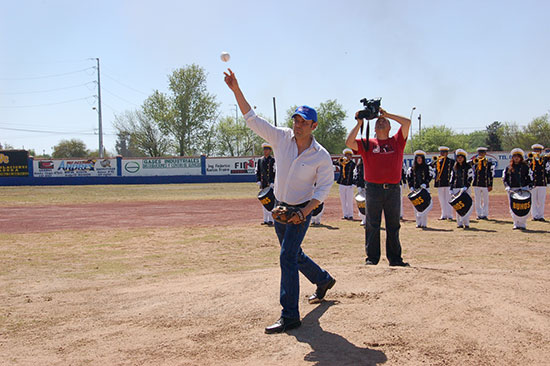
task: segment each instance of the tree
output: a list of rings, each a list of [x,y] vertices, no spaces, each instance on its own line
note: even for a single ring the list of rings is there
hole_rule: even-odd
[[[195,154],[199,151],[209,131],[209,123],[216,118],[218,105],[214,96],[208,93],[206,89],[206,73],[203,68],[194,64],[175,70],[169,77],[169,94],[160,93],[157,89],[151,96],[147,98],[143,106],[144,114],[158,125],[162,132],[173,138],[177,151],[180,156]]]
[[[140,155],[139,150],[135,147],[131,138],[131,132],[125,129],[117,129],[117,139],[115,145],[115,147],[117,154],[126,157],[135,157]]]
[[[534,119],[525,127],[524,131],[527,136],[530,136],[529,146],[525,148],[530,149],[530,145],[537,143],[541,144],[546,147],[550,146],[550,123],[548,114],[541,116]]]
[[[502,126],[500,130],[500,134],[502,143],[503,150],[509,151],[514,148],[519,147],[524,148],[524,137],[522,132],[518,125],[514,123],[505,122]]]
[[[114,125],[118,132],[118,136],[128,136],[128,150],[138,154],[135,155],[144,155],[154,157],[164,156],[169,152],[171,144],[170,140],[164,136],[155,122],[145,113],[139,110],[137,111],[128,111],[121,115],[116,116]]]
[[[62,140],[57,144],[53,148],[52,158],[83,158],[88,157],[89,152],[85,144],[82,140],[76,139],[72,139],[70,140]]]
[[[341,154],[343,149],[345,148],[345,141],[347,133],[346,129],[343,124],[346,117],[346,113],[343,108],[344,107],[335,100],[328,100],[325,102],[320,104],[318,108],[316,109],[318,114],[318,125],[313,133],[316,140],[332,154]]]
[[[471,151],[475,150],[479,147],[487,147],[490,149],[488,150],[499,151],[494,149],[489,148],[487,141],[488,136],[488,132],[485,130],[478,130],[470,133],[466,135],[466,138],[469,149],[473,149]]]
[[[487,135],[486,141],[487,148],[491,151],[502,151],[502,143],[500,137],[500,131],[502,127],[502,123],[495,121],[486,127]]]
[[[322,103],[316,108],[318,120],[318,125],[313,134],[316,140],[332,154],[340,154],[345,147],[345,139],[347,135],[347,131],[343,124],[346,117],[346,113],[344,110],[342,105],[335,100],[328,100]],[[286,113],[285,123],[287,127],[292,128],[293,124],[292,116],[298,106],[291,106]]]
[[[251,155],[255,153],[259,153],[261,148],[261,144],[263,140],[250,129],[246,125],[243,119],[240,119],[236,122],[234,117],[223,117],[216,126],[217,150],[220,155],[225,156],[236,156]]]
[[[14,147],[6,142],[5,142],[3,146],[0,142],[0,150],[10,150],[14,149]]]

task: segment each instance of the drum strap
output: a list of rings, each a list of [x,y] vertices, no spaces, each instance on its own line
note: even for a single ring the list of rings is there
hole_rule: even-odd
[[[360,136],[361,142],[366,153],[369,149],[369,138],[370,126],[370,122],[371,121],[367,120],[366,133],[366,142],[363,138],[363,128],[364,122],[362,125],[361,123],[360,132]]]

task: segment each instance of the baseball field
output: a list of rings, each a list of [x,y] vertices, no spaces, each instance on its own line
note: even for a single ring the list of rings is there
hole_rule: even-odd
[[[278,335],[265,335],[263,330],[280,316],[279,293],[278,243],[273,228],[261,225],[261,208],[254,183],[228,184],[35,187],[0,187],[0,365],[397,365],[549,365],[550,350],[550,222],[528,222],[528,231],[513,231],[501,179],[495,179],[496,189],[490,195],[490,221],[476,221],[474,213],[470,230],[456,229],[456,222],[440,221],[437,197],[426,230],[415,228],[412,206],[406,201],[401,233],[404,260],[411,263],[411,268],[390,268],[384,258],[378,266],[364,266],[364,230],[357,221],[342,221],[337,185],[333,185],[321,226],[309,228],[302,249],[338,280],[322,304],[310,305],[306,299],[316,288],[302,276],[300,309],[304,324],[300,328]],[[550,205],[547,199],[546,217],[550,217]]]

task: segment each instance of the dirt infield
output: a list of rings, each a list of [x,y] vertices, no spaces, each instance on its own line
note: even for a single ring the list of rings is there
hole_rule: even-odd
[[[364,229],[356,222],[341,220],[340,205],[333,189],[321,227],[310,228],[303,244],[304,251],[338,280],[321,305],[311,305],[306,300],[316,287],[301,277],[300,308],[303,326],[284,334],[264,335],[264,328],[279,317],[279,245],[272,228],[260,225],[261,209],[257,199],[201,199],[137,201],[121,195],[116,202],[43,205],[16,197],[10,190],[12,204],[0,208],[0,366],[39,365],[251,365],[439,365],[548,365],[550,354],[550,290],[550,223],[529,222],[527,231],[513,231],[504,194],[491,195],[490,221],[473,220],[471,230],[457,229],[454,222],[436,220],[440,211],[435,202],[427,231],[415,228],[411,204],[405,201],[405,218],[401,231],[404,259],[413,265],[409,268],[390,268],[384,257],[378,266],[364,266]],[[68,202],[86,191],[97,192],[91,188],[71,192]],[[59,196],[68,191],[58,187],[54,192]],[[21,191],[21,197],[33,193],[31,189]]]
[[[2,209],[3,214],[0,218],[0,232],[13,233],[67,230],[80,230],[112,228],[149,227],[204,226],[222,226],[238,224],[250,224],[257,223],[261,217],[261,207],[258,200],[251,198],[245,199],[165,201],[119,202],[97,203],[9,206]],[[498,219],[509,218],[507,200],[504,195],[493,195],[490,200],[491,217]],[[341,215],[340,203],[338,198],[330,197],[325,204],[324,220],[329,221],[340,219]],[[414,221],[414,213],[411,203],[404,201],[404,218]],[[430,220],[438,218],[440,213],[439,204],[435,197],[434,206],[429,215]],[[355,207],[356,218],[358,218],[357,211]],[[471,215],[475,218],[475,212]]]

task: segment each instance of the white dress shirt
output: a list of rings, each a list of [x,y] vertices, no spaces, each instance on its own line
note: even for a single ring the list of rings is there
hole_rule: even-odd
[[[300,204],[315,198],[321,202],[325,201],[334,182],[333,165],[329,152],[313,138],[311,145],[299,155],[293,130],[289,128],[276,127],[255,114],[251,109],[244,117],[249,128],[272,145],[275,159],[276,171],[274,193],[277,200],[293,205]]]

